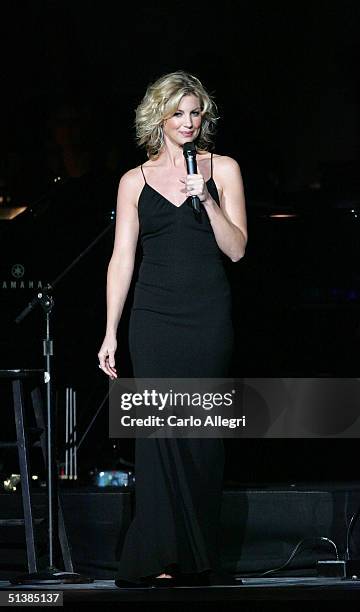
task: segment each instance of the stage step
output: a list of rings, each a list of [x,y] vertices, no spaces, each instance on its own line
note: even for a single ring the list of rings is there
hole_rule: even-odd
[[[288,560],[298,544],[303,541],[291,562],[286,568],[289,572],[315,569],[317,560],[336,559],[336,549],[339,558],[343,559],[346,552],[347,529],[353,516],[352,526],[349,541],[349,548],[352,558],[360,559],[360,484],[352,482],[338,483],[305,483],[292,485],[240,486],[224,489],[221,515],[220,546],[223,570],[239,575],[256,575],[281,566]],[[132,491],[116,488],[77,487],[72,489],[62,486],[61,493],[63,499],[64,515],[73,555],[75,570],[96,578],[112,578],[116,573],[117,561],[134,506],[134,495]],[[0,565],[0,578],[4,579],[11,574],[23,571],[26,566],[26,554],[18,549],[23,538],[21,525],[10,530],[2,529],[0,535],[1,560]],[[21,496],[17,493],[0,493],[0,521],[12,516],[14,521],[21,516]],[[45,491],[33,490],[35,517],[41,516],[46,509]],[[46,524],[39,528],[42,546],[46,552]]]

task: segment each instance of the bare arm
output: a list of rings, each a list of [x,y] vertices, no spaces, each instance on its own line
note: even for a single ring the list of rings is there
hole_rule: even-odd
[[[98,355],[101,368],[112,378],[116,376],[116,372],[114,355],[117,347],[116,335],[118,326],[129,289],[133,273],[139,227],[137,207],[138,183],[135,171],[131,170],[121,177],[118,191],[117,204],[115,238],[113,252],[108,266],[106,295],[107,303],[107,315],[106,334],[101,348]]]
[[[198,195],[208,215],[218,247],[234,262],[240,260],[244,255],[247,242],[247,225],[244,190],[242,178],[239,166],[234,159],[225,156],[217,158],[215,182],[222,190],[220,208],[208,192],[202,175],[188,175],[186,179],[187,183],[195,188],[191,191],[187,191],[187,195]]]

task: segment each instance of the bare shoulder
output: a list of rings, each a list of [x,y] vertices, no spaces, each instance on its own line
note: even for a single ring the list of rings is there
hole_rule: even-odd
[[[221,172],[227,173],[240,172],[240,167],[237,161],[229,156],[224,155],[214,154],[213,156],[214,164],[214,168],[216,163],[216,168]]]
[[[140,166],[138,166],[129,170],[122,175],[120,179],[118,190],[117,203],[118,209],[125,209],[129,206],[137,208],[139,197],[144,185],[144,178],[143,180]]]
[[[224,188],[229,185],[239,185],[239,187],[242,187],[243,183],[240,167],[237,161],[229,156],[223,155],[213,155],[213,172],[215,180],[220,186]]]
[[[126,172],[121,176],[120,181],[120,186],[130,189],[135,189],[139,187],[143,182],[141,169],[139,165],[136,167],[131,169]]]

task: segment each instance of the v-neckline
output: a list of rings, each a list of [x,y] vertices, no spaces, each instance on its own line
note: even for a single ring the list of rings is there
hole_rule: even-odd
[[[172,202],[157,190],[153,187],[152,187],[147,181],[143,187],[148,186],[152,191],[156,193],[164,200],[173,207],[177,209],[178,209],[182,208],[185,204],[187,202],[188,198],[185,199],[181,204],[177,205]],[[211,181],[212,177],[210,177],[206,183],[206,185]]]

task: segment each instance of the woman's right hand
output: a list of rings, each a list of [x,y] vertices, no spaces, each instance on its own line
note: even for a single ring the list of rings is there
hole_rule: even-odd
[[[117,374],[115,364],[115,357],[114,357],[117,347],[117,341],[115,336],[111,335],[106,335],[103,342],[98,354],[99,362],[99,367],[112,379],[117,378]]]

